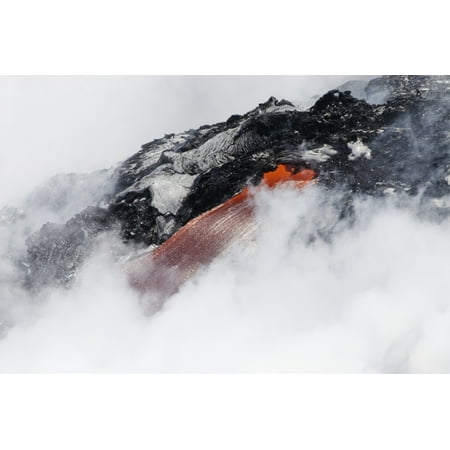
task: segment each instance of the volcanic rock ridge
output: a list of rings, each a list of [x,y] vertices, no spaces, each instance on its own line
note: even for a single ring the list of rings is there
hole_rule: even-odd
[[[308,110],[302,110],[289,101],[271,98],[244,115],[233,115],[223,122],[176,134],[170,134],[143,145],[138,152],[112,169],[91,174],[88,179],[97,183],[96,194],[75,214],[63,224],[47,223],[26,239],[27,252],[19,263],[25,270],[24,283],[34,290],[46,285],[65,285],[73,279],[82,263],[91,252],[97,237],[106,231],[116,230],[124,242],[134,242],[143,248],[160,245],[190,220],[231,198],[247,186],[257,184],[264,173],[275,169],[279,163],[313,170],[318,173],[318,183],[328,189],[339,187],[350,194],[379,196],[396,195],[420,196],[441,213],[446,215],[450,209],[450,76],[384,76],[371,80],[361,87],[361,82],[349,83],[322,96]],[[59,189],[58,179],[53,181],[51,197],[45,195],[45,190],[33,198],[49,202],[56,208],[65,207],[82,189],[86,175],[71,175],[72,179],[63,178],[68,189]],[[81,186],[78,191],[69,187]]]

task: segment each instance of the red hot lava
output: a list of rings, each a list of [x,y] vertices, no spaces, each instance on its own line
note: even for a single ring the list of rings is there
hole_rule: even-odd
[[[222,204],[189,221],[169,239],[152,252],[136,259],[129,263],[127,270],[131,286],[143,292],[149,290],[155,291],[163,297],[167,297],[177,291],[180,285],[190,277],[198,268],[209,263],[249,228],[253,225],[254,209],[250,189],[247,188]],[[299,169],[289,165],[281,164],[273,171],[264,173],[262,183],[271,188],[286,182],[294,182],[296,187],[301,188],[312,181],[317,175],[315,171],[308,169]]]

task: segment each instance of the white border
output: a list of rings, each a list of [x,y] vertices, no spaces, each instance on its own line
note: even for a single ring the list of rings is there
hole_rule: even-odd
[[[440,74],[448,72],[447,46],[448,42],[448,21],[444,3],[434,0],[418,3],[394,0],[358,1],[351,0],[306,2],[289,0],[268,1],[230,0],[224,2],[167,0],[163,2],[136,0],[123,1],[89,0],[70,1],[44,0],[3,0],[0,12],[0,40],[1,46],[0,73],[5,74],[303,74],[377,74],[381,73]]]
[[[0,445],[6,449],[26,448],[49,449],[174,448],[313,449],[448,448],[447,413],[449,393],[447,376],[313,376],[309,375],[181,376],[5,376],[0,376]],[[148,1],[15,1],[2,2],[0,14],[0,74],[315,74],[448,73],[448,18],[442,2],[348,1],[303,3],[299,1],[251,2],[229,0],[225,2],[181,1],[152,2]]]
[[[60,449],[181,449],[274,449],[377,449],[448,448],[449,443],[447,405],[449,401],[448,376],[426,376],[342,375],[338,376],[318,375],[249,375],[183,376],[155,375],[63,376],[47,375],[43,376],[3,376],[0,391],[2,402],[0,419],[2,448],[13,449],[31,448]]]

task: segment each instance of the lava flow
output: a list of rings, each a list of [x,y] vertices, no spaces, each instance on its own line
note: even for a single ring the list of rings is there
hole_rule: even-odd
[[[131,286],[143,292],[149,290],[156,291],[164,297],[171,295],[200,267],[209,263],[229,245],[245,237],[246,232],[254,226],[254,205],[249,187],[239,193],[220,205],[191,220],[170,238],[151,253],[140,257],[130,262],[127,269]],[[301,188],[312,181],[317,175],[315,171],[308,169],[299,169],[289,165],[281,164],[273,171],[264,173],[262,184],[272,188],[284,182],[293,182],[296,187]]]

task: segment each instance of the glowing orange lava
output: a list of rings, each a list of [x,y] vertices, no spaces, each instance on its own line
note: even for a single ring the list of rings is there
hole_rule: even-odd
[[[279,164],[274,171],[264,173],[263,180],[266,185],[270,187],[274,187],[279,184],[285,182],[289,182],[293,181],[296,182],[296,186],[301,188],[316,177],[316,172],[310,169],[302,169],[300,170],[293,166],[284,164]]]
[[[127,269],[131,285],[141,291],[152,290],[166,296],[170,295],[200,267],[209,263],[229,245],[239,239],[254,223],[254,205],[251,199],[251,192],[250,188],[245,188],[229,200],[191,220],[151,253],[140,257],[130,263]],[[307,169],[299,170],[292,166],[281,164],[273,171],[264,173],[261,185],[265,185],[271,188],[286,182],[294,182],[296,187],[301,188],[312,181],[317,175],[313,170]]]

